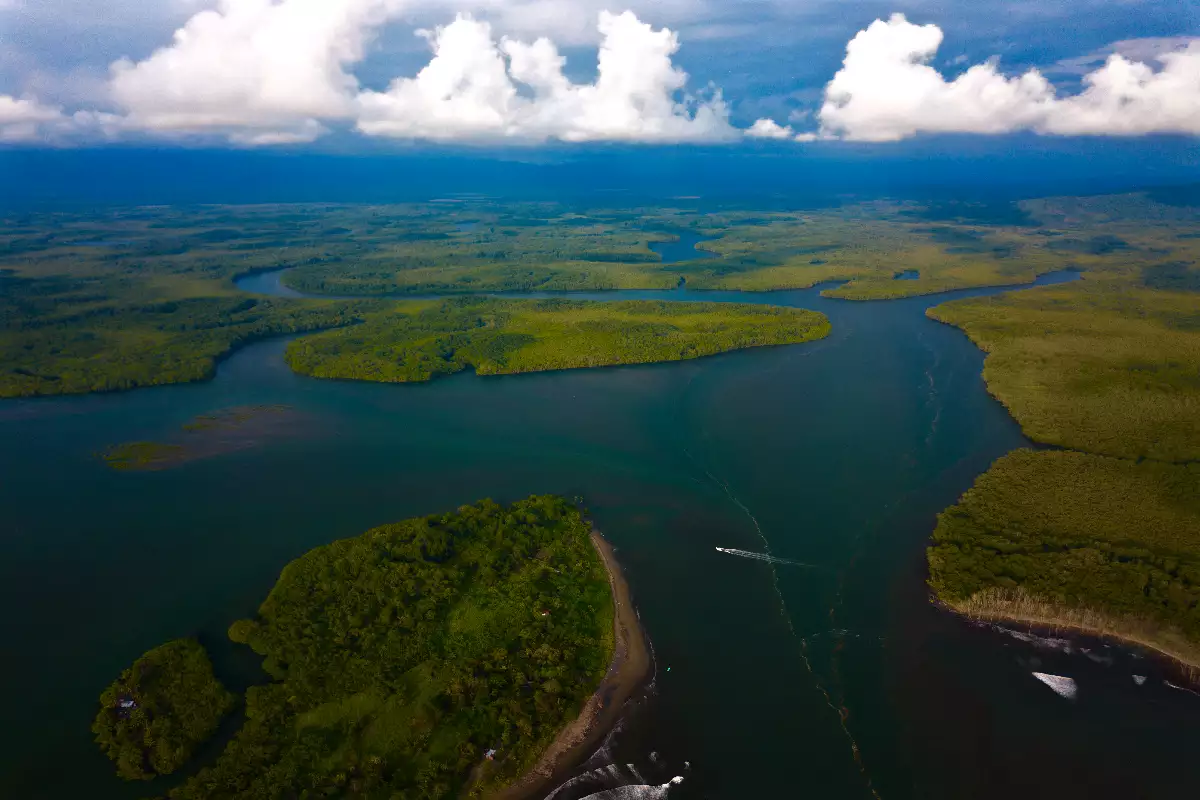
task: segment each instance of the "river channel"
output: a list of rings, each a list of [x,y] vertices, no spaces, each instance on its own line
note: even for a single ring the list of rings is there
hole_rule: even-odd
[[[282,360],[285,338],[255,343],[225,359],[210,382],[104,395],[0,402],[0,504],[5,510],[0,543],[3,727],[0,731],[0,797],[130,799],[164,787],[123,785],[91,744],[88,728],[99,691],[140,653],[172,637],[198,635],[231,682],[252,680],[253,670],[223,638],[229,622],[253,612],[288,561],[317,545],[404,517],[441,511],[484,497],[507,501],[533,493],[581,495],[624,565],[657,658],[653,691],[603,757],[636,766],[649,783],[683,775],[671,798],[863,798],[1186,797],[1200,784],[1200,699],[1179,688],[1150,659],[1093,641],[1039,642],[964,623],[929,606],[924,582],[924,546],[939,511],[954,501],[995,458],[1029,442],[981,382],[982,354],[958,331],[923,316],[930,305],[991,290],[873,303],[830,301],[814,290],[753,294],[680,290],[570,295],[768,303],[816,309],[831,317],[833,334],[819,343],[738,352],[682,363],[494,377],[462,374],[414,386],[319,381],[292,374]],[[286,404],[298,413],[294,431],[158,472],[116,473],[95,455],[117,442],[170,439],[190,418],[231,406]],[[242,280],[246,291],[296,295],[273,272]],[[1072,677],[1079,693],[1066,699],[1032,676],[1034,670]],[[715,549],[772,554],[800,564],[772,564]]]

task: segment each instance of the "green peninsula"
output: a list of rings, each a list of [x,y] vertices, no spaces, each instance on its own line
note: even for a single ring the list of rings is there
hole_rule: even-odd
[[[255,617],[233,623],[228,634],[259,653],[271,681],[247,690],[245,722],[216,760],[169,793],[180,800],[250,797],[324,797],[337,796],[443,798],[485,794],[509,784],[528,769],[602,682],[614,653],[614,605],[606,569],[590,538],[591,528],[574,506],[557,497],[532,497],[505,507],[486,500],[450,513],[406,520],[313,550],[287,565]]]
[[[1010,411],[1033,440],[1047,444],[1132,459],[1147,458],[1164,461],[1200,460],[1200,292],[1164,291],[1102,273],[1086,273],[1079,282],[939,305],[928,312],[932,318],[961,327],[988,355],[983,373],[989,389]]]
[[[1019,451],[998,461],[961,500],[941,515],[929,550],[930,584],[939,600],[965,613],[1115,635],[1164,652],[1189,665],[1200,665],[1200,378],[1200,271],[1194,265],[1195,221],[1183,210],[1122,198],[1068,199],[1032,207],[1050,222],[1086,225],[1091,237],[1069,232],[1065,236],[1099,250],[1121,241],[1128,252],[1118,264],[1094,262],[1079,282],[945,304],[929,310],[930,317],[961,327],[988,354],[983,372],[990,392],[1006,405],[1030,438],[1066,451]],[[1135,245],[1136,240],[1178,243],[1172,252]]]
[[[997,461],[955,505],[940,515],[929,552],[930,585],[941,601],[969,615],[1073,628],[1121,637],[1164,652],[1187,664],[1200,664],[1200,466],[1129,460],[1070,451],[1019,450]]]
[[[182,639],[169,642],[144,654],[101,694],[99,711],[92,728],[99,746],[115,763],[118,774],[128,780],[142,780],[175,772],[191,757],[196,747],[212,735],[220,721],[235,705],[235,698],[214,677],[211,664],[203,647],[193,640]]]
[[[295,371],[315,377],[391,382],[421,381],[470,368],[481,374],[499,374],[683,360],[749,347],[798,343],[823,338],[831,330],[827,318],[820,313],[792,308],[716,303],[675,303],[652,301],[590,302],[561,299],[515,300],[484,297],[397,305],[393,313],[376,315],[361,325],[302,338],[290,344],[285,358]]]

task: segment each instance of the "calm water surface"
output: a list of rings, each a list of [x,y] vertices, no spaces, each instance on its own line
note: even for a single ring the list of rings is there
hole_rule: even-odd
[[[697,248],[698,244],[715,240],[686,230],[679,230],[666,232],[679,238],[669,241],[657,241],[648,243],[649,248],[660,256],[662,263],[671,263],[715,257],[715,253]]]
[[[1155,665],[1124,651],[1078,640],[1068,652],[969,625],[935,611],[925,599],[923,549],[937,514],[998,456],[1026,443],[1011,418],[986,393],[980,375],[982,356],[959,331],[925,319],[923,310],[946,297],[859,304],[821,299],[815,290],[754,295],[681,291],[619,293],[623,297],[750,301],[814,308],[830,315],[834,333],[819,343],[739,352],[685,363],[499,377],[459,375],[420,385],[376,385],[313,380],[292,374],[282,362],[284,339],[254,344],[224,361],[212,382],[107,395],[0,403],[0,601],[4,601],[0,798],[131,798],[164,787],[124,785],[94,748],[88,730],[99,691],[139,654],[169,638],[196,634],[211,648],[222,676],[240,688],[255,672],[223,638],[230,621],[252,613],[289,560],[322,543],[405,517],[441,511],[487,496],[503,501],[543,492],[584,495],[598,525],[618,548],[657,655],[656,693],[615,746],[615,757],[646,765],[653,750],[671,774],[691,770],[673,798],[1185,797],[1200,782],[1200,699],[1167,685]],[[288,403],[304,415],[291,436],[166,471],[122,474],[109,470],[94,454],[117,442],[169,438],[191,417],[235,405]],[[1075,677],[1079,696],[1065,700],[1031,676],[1037,670]],[[771,553],[812,566],[774,565],[720,553],[716,547]],[[278,286],[278,275],[265,274],[246,288]]]

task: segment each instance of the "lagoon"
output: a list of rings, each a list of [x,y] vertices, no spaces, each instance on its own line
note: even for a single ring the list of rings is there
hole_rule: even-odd
[[[699,244],[716,240],[711,237],[706,237],[687,230],[678,231],[664,231],[663,233],[677,237],[668,241],[655,241],[649,243],[649,248],[660,256],[662,263],[671,263],[715,257],[716,253],[698,248]]]
[[[687,797],[959,798],[1177,796],[1197,785],[1200,699],[1172,687],[1152,660],[1083,639],[1042,645],[954,619],[928,605],[923,551],[935,519],[996,457],[1028,442],[981,382],[982,354],[958,331],[925,318],[925,307],[990,289],[875,303],[828,300],[814,290],[762,294],[681,290],[571,294],[596,299],[695,299],[791,305],[823,311],[833,322],[832,336],[817,343],[744,351],[683,363],[493,377],[460,374],[415,386],[314,381],[291,373],[281,359],[287,339],[258,342],[224,360],[212,382],[105,395],[0,402],[0,504],[6,510],[0,549],[0,599],[10,611],[0,625],[9,657],[0,662],[7,724],[0,733],[0,797],[130,799],[164,787],[122,784],[92,744],[88,730],[98,692],[137,655],[166,639],[196,634],[213,652],[218,674],[236,689],[257,678],[252,660],[225,642],[225,627],[258,606],[285,563],[312,547],[386,522],[444,510],[487,496],[506,501],[534,493],[581,494],[624,566],[657,658],[655,689],[608,755],[649,771],[653,751]],[[228,407],[289,405],[303,422],[248,447],[156,472],[114,472],[96,454],[119,442],[168,439],[190,420]],[[1076,699],[1063,699],[1032,675],[1034,671],[1074,678]],[[240,281],[245,290],[285,290],[276,271]],[[775,556],[809,566],[772,563],[718,552],[717,547]]]

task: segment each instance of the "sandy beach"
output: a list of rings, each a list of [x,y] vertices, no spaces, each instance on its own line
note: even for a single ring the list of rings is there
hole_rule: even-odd
[[[530,800],[542,796],[567,777],[574,768],[591,754],[619,719],[626,703],[644,683],[652,667],[649,650],[632,601],[628,585],[616,560],[611,545],[597,532],[593,531],[591,539],[608,572],[614,603],[614,654],[607,672],[599,687],[584,706],[579,716],[563,728],[532,769],[517,782],[490,796],[494,800]]]

